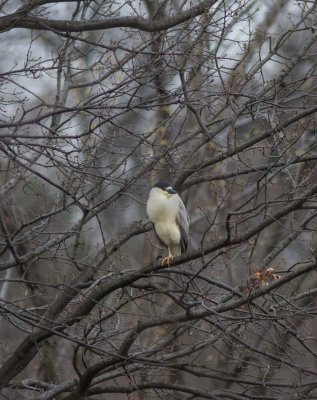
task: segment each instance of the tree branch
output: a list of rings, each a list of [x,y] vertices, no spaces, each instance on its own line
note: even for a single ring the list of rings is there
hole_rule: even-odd
[[[200,4],[189,9],[166,18],[159,19],[154,21],[137,16],[126,16],[114,18],[107,18],[96,21],[80,21],[58,20],[49,20],[41,18],[26,16],[21,16],[21,12],[17,12],[8,16],[0,17],[0,30],[9,30],[17,28],[22,28],[38,30],[49,30],[63,32],[79,32],[101,30],[126,27],[148,32],[155,32],[169,29],[202,14],[215,4],[219,0],[205,0]]]

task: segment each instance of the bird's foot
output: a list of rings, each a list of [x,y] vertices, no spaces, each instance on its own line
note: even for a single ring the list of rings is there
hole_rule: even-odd
[[[162,261],[161,266],[162,264],[162,267],[166,266],[170,266],[170,262],[173,261],[174,256],[173,258],[173,256],[169,256],[165,257]]]

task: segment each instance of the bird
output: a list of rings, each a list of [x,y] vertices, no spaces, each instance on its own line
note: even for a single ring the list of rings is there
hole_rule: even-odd
[[[168,256],[162,260],[162,267],[165,264],[169,266],[171,261],[176,256],[178,256],[186,252],[188,248],[189,238],[189,216],[185,206],[180,196],[168,181],[158,181],[151,189],[150,191],[146,209],[149,218],[153,224],[155,232],[161,244],[166,246],[168,250]]]

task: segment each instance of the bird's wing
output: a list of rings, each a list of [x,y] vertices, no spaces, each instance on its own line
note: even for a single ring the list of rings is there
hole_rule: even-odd
[[[183,202],[180,197],[179,202],[179,212],[176,217],[176,222],[180,230],[181,236],[181,253],[185,253],[187,251],[189,239],[189,216],[187,212],[186,208]]]

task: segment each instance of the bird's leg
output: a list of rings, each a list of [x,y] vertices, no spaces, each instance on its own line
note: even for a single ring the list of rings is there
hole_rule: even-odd
[[[172,259],[174,258],[171,252],[169,246],[168,248],[168,256],[163,259],[162,261],[162,265],[163,267],[165,263],[167,265],[165,266],[170,266],[170,260],[174,260]]]

